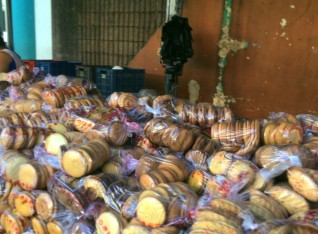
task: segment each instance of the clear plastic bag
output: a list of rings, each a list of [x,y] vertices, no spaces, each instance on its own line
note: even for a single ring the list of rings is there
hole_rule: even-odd
[[[94,234],[96,230],[95,226],[93,222],[90,222],[86,220],[79,220],[75,222],[74,222],[72,226],[69,229],[68,233],[77,234]]]
[[[199,208],[194,215],[194,220],[192,226],[189,228],[188,233],[204,233],[208,232],[225,233],[236,233],[243,234],[244,232],[242,225],[243,220],[238,216],[244,209],[239,205],[235,202],[228,199],[220,198],[215,198],[210,201],[208,205]]]
[[[22,188],[27,191],[42,189],[46,188],[49,177],[53,174],[54,170],[51,166],[43,164],[35,160],[31,161],[20,165],[20,167],[18,171],[18,175],[19,183]]]
[[[83,144],[69,147],[65,152],[61,152],[60,160],[60,164],[63,170],[69,175],[76,178],[79,178],[92,173],[93,172],[104,165],[109,159],[111,155],[110,147],[106,141],[101,139],[97,139],[95,140],[91,140]]]
[[[299,122],[295,116],[286,113],[281,112],[277,113],[273,113],[269,116],[269,120],[265,122],[262,128],[262,140],[264,144],[274,144],[278,145],[285,144],[299,144],[302,142],[303,134],[303,130]]]
[[[300,114],[296,116],[297,118],[300,122],[303,129],[304,133],[308,133],[309,132],[315,135],[318,135],[318,116],[309,114]]]
[[[130,135],[129,129],[126,125],[121,122],[117,121],[113,121],[105,124],[101,124],[95,125],[85,133],[85,137],[86,137],[91,140],[98,139],[103,139],[107,141],[110,145],[116,146],[120,146],[124,145],[127,141]]]
[[[67,175],[61,171],[58,171],[51,176],[48,182],[48,190],[57,200],[60,203],[70,211],[78,216],[84,216],[87,209],[89,205],[89,201],[85,194],[85,192],[82,188],[82,181]]]
[[[73,97],[78,96],[87,96],[87,93],[84,87],[80,86],[69,86],[71,87],[56,88],[58,89],[48,90],[44,90],[42,93],[42,98],[45,103],[53,107],[59,108],[63,107],[66,101]]]
[[[136,202],[131,203],[131,214],[135,214],[135,216],[140,223],[145,226],[151,228],[157,228],[165,226],[169,226],[186,227],[192,222],[192,213],[195,209],[198,198],[197,196],[186,183],[179,182],[164,184],[160,184],[153,188],[143,191],[138,197]]]
[[[6,127],[12,125],[22,126],[26,125],[25,116],[23,113],[19,113],[8,111],[7,111],[1,115],[0,120],[0,126]]]
[[[138,99],[135,95],[131,93],[119,92],[114,92],[108,97],[106,101],[109,107],[114,108],[118,107],[123,108],[127,110],[131,110],[137,107],[138,105]]]
[[[102,166],[101,170],[105,173],[109,173],[128,176],[134,172],[137,166],[139,160],[146,152],[142,149],[138,147],[124,147],[122,148],[112,148],[112,156],[110,160]]]
[[[88,197],[88,201],[94,201],[99,198],[103,200],[107,206],[112,208],[112,209],[120,214],[122,206],[123,206],[127,199],[140,191],[140,189],[137,182],[135,178],[124,176],[111,174],[101,173],[96,175],[91,175],[84,177],[80,180],[83,185],[83,188],[87,197]]]
[[[256,178],[257,171],[259,170],[258,167],[248,160],[230,153],[224,151],[220,151],[213,155],[209,163],[209,169],[212,174],[217,175],[223,175],[233,183],[235,184],[240,183],[241,188],[246,188],[252,185]]]
[[[315,168],[317,164],[317,159],[309,149],[304,146],[295,144],[288,145],[283,145],[279,146],[271,145],[265,145],[260,147],[255,153],[253,160],[256,164],[262,168],[260,171],[262,175],[265,180],[276,177],[276,176],[280,175],[289,168],[293,166],[298,166],[306,168]]]
[[[88,80],[81,78],[74,77],[63,75],[53,76],[49,74],[44,78],[45,83],[48,84],[52,85],[55,87],[59,88],[67,86],[83,86],[85,89],[90,90],[96,88],[96,85],[92,82]]]
[[[43,142],[45,137],[49,135],[52,131],[48,129],[31,127],[25,126],[11,126],[7,127],[3,127],[0,134],[1,138],[0,144],[3,149],[13,149],[17,150],[26,149],[31,149],[35,147],[37,145],[41,145]]]
[[[40,111],[42,110],[42,106],[43,102],[42,100],[32,99],[16,98],[11,108],[17,112],[28,113],[37,112],[35,111]]]
[[[144,189],[148,189],[154,187],[160,183],[164,183],[181,182],[186,180],[188,176],[189,172],[189,166],[186,161],[177,157],[173,155],[159,156],[149,155],[145,155],[141,157],[137,165],[135,172],[136,177],[139,179],[140,184]]]
[[[191,124],[200,126],[202,129],[209,128],[215,123],[226,122],[232,122],[235,120],[234,115],[230,108],[226,107],[220,108],[214,107],[212,103],[199,103],[195,105],[191,104],[181,105],[178,109],[178,116],[186,123],[191,123]]]
[[[9,98],[14,101],[20,98],[23,98],[24,94],[24,90],[23,90],[16,86],[12,86],[8,87]]]
[[[19,167],[23,164],[30,162],[30,156],[16,150],[5,150],[1,152],[0,159],[0,173],[2,177],[7,181],[12,184],[15,185],[19,183],[19,177],[18,175]]]
[[[66,110],[79,108],[82,106],[89,106],[104,107],[104,103],[96,96],[76,96],[78,97],[73,97],[67,101],[66,102],[64,105],[64,107]]]
[[[200,169],[205,171],[208,170],[208,162],[207,162],[209,155],[208,153],[202,150],[189,150],[184,156],[186,160],[190,162],[192,166],[196,169]]]
[[[42,92],[45,90],[49,90],[54,88],[54,86],[47,84],[43,81],[39,81],[39,82],[34,83],[27,89],[26,96],[29,100],[30,99],[42,100]]]
[[[288,181],[291,186],[294,190],[305,198],[309,201],[314,202],[318,202],[318,171],[316,170],[306,168],[296,167],[292,167],[288,169],[287,174]]]
[[[311,150],[314,155],[318,158],[318,136],[313,136],[307,135],[307,136],[303,138],[303,140],[302,144],[306,147]]]
[[[275,185],[263,192],[267,195],[274,200],[287,211],[288,215],[293,215],[299,212],[305,212],[310,210],[310,203],[301,195],[296,192],[288,183],[284,182],[276,184]]]
[[[211,130],[211,139],[216,141],[221,144],[221,150],[228,151],[240,156],[248,156],[256,151],[259,146],[260,142],[260,124],[258,120],[249,120],[245,121],[239,121],[228,123],[216,123],[212,125]]]
[[[154,118],[147,123],[144,128],[145,136],[149,138],[151,142],[152,142],[160,146],[164,146],[168,147],[174,151],[179,152],[184,152],[192,146],[194,142],[194,135],[192,131],[176,122],[171,119],[161,118]]]
[[[20,68],[9,72],[9,73],[6,74],[6,81],[7,81],[11,84],[17,86],[15,85],[19,85],[23,82],[25,82],[33,78],[31,73],[26,67],[22,66]]]
[[[203,195],[205,192],[207,196],[215,198],[225,198],[232,195],[230,194],[238,191],[233,191],[237,188],[233,186],[235,185],[232,181],[221,175],[212,175],[204,171],[196,169],[197,170],[192,171],[188,178],[187,182],[192,189],[199,195]]]

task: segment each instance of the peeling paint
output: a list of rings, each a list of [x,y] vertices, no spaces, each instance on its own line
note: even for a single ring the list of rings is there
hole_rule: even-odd
[[[294,5],[290,5],[291,10],[292,9],[295,9],[297,7]]]
[[[317,114],[317,111],[313,110],[309,110],[306,112],[313,114]]]
[[[287,24],[287,20],[284,18],[282,18],[280,22],[280,24],[283,30],[285,28]]]
[[[239,98],[235,98],[240,101],[251,102],[255,102],[255,99],[253,99],[242,97],[237,97]]]
[[[248,60],[251,58],[248,56],[245,58]]]
[[[200,87],[199,83],[195,80],[190,80],[188,83],[188,87],[189,97],[190,103],[195,104],[198,99],[200,90]]]

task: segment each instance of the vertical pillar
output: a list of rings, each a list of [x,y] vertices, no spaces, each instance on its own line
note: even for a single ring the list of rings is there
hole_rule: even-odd
[[[53,58],[52,39],[52,13],[51,0],[34,0],[35,22],[35,26],[36,54],[36,58],[39,59],[51,59]]]
[[[36,59],[36,50],[35,31],[34,8],[34,0],[11,0],[12,20],[12,25],[13,49],[20,55],[22,59]]]

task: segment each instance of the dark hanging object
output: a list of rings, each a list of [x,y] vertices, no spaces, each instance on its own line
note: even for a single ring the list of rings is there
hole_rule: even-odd
[[[176,91],[178,76],[181,76],[184,63],[186,63],[188,58],[191,58],[193,55],[192,42],[192,38],[191,34],[192,28],[189,26],[187,18],[181,17],[175,15],[163,26],[162,30],[162,34],[161,41],[162,39],[162,44],[160,52],[161,62],[165,69],[165,91],[167,94],[176,95]]]

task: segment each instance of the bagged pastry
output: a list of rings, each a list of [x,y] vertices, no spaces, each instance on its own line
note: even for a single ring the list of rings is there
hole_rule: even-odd
[[[259,146],[260,142],[260,122],[257,120],[248,120],[246,121],[239,121],[228,123],[216,123],[212,125],[211,130],[211,138],[216,141],[220,142],[221,146],[221,150],[228,151],[240,156],[247,156],[255,152]]]

